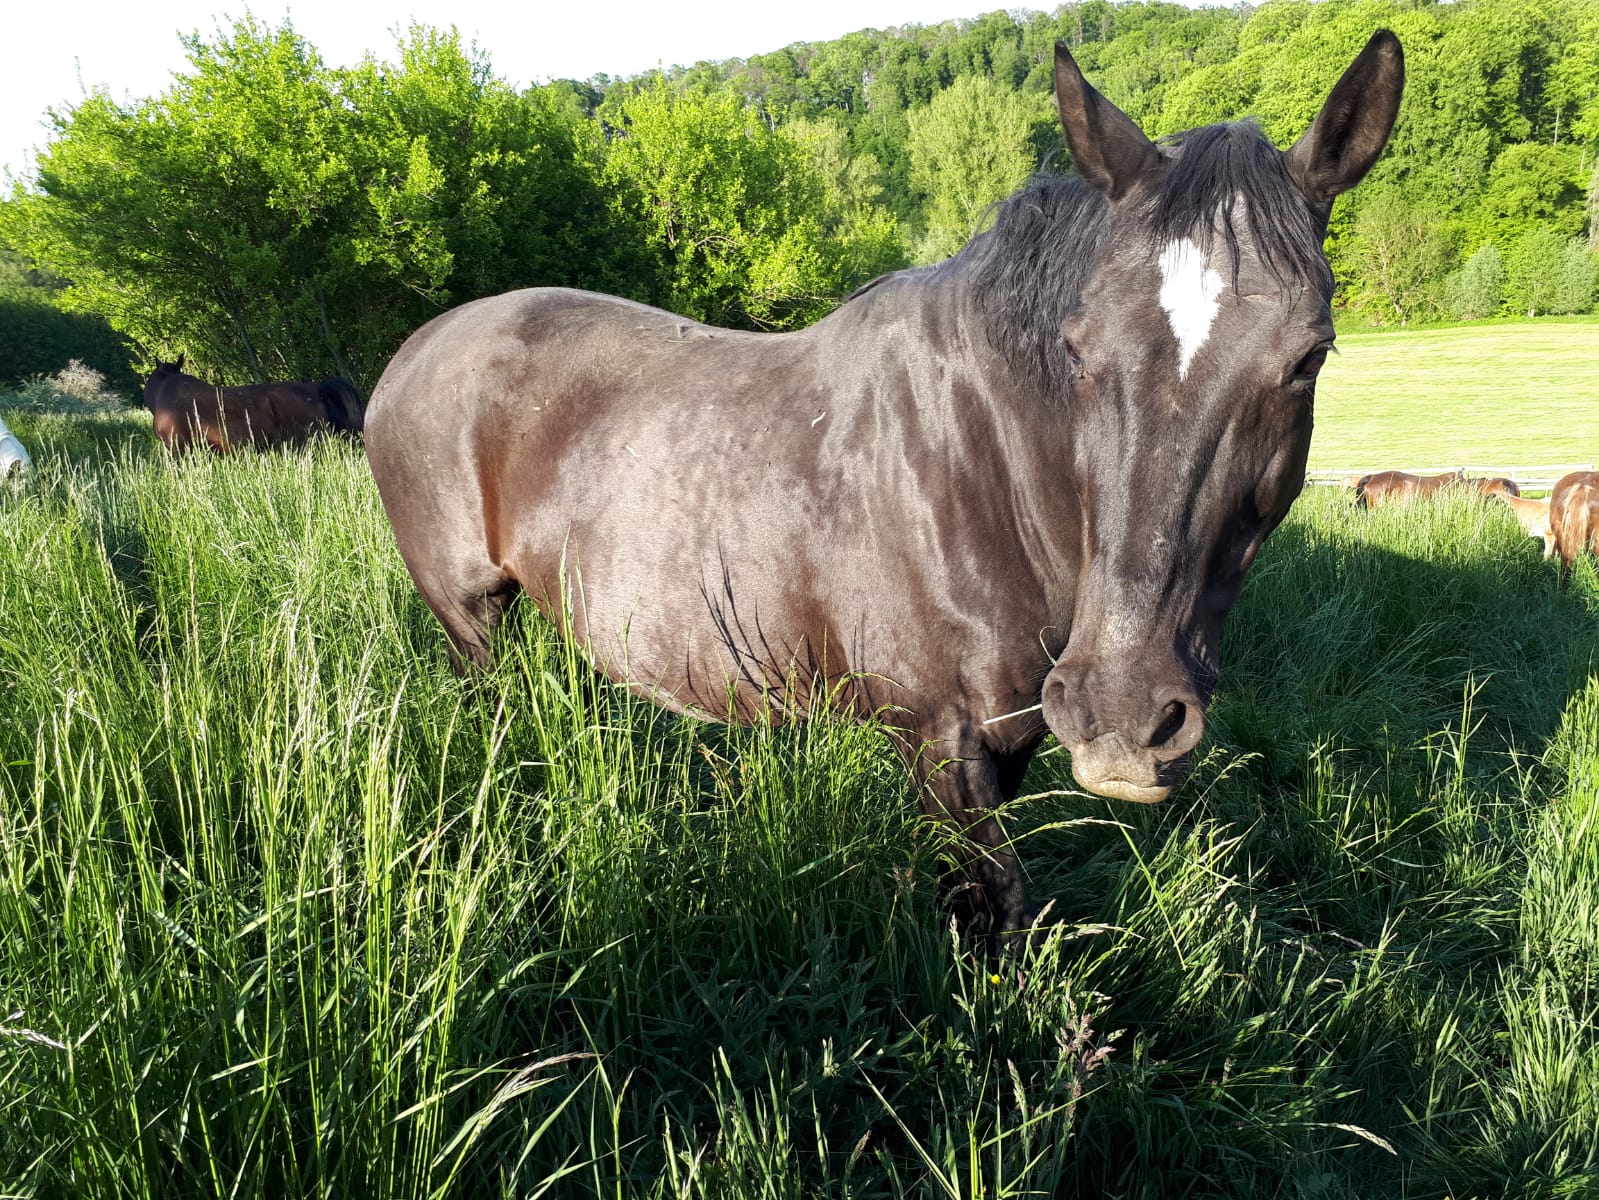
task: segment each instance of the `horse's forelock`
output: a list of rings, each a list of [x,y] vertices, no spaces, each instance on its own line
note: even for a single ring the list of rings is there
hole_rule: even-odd
[[[1236,280],[1247,240],[1262,267],[1286,288],[1311,287],[1330,297],[1333,280],[1322,251],[1322,234],[1310,208],[1289,177],[1282,155],[1251,120],[1202,127],[1162,141],[1165,168],[1153,176],[1147,191],[1131,203],[1152,261],[1185,241],[1195,245],[1207,261],[1226,263]],[[1060,329],[1061,318],[1078,302],[1109,225],[1110,206],[1102,194],[1074,176],[1039,175],[997,207],[993,229],[971,241],[955,262],[971,269],[978,302],[987,317],[991,343],[1048,398],[1069,393],[1070,368]]]
[[[1309,205],[1290,178],[1282,154],[1250,119],[1202,127],[1161,141],[1168,165],[1156,178],[1144,206],[1153,253],[1184,239],[1194,242],[1209,259],[1219,250],[1225,254],[1236,277],[1243,252],[1243,225],[1264,269],[1283,285],[1312,286],[1330,296],[1332,280],[1322,249],[1322,235]]]

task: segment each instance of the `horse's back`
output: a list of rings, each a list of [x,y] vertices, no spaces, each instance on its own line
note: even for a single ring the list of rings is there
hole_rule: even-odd
[[[673,348],[737,345],[748,349],[775,336],[719,329],[622,297],[563,288],[533,288],[471,301],[435,318],[411,336],[392,359],[367,403],[367,421],[377,430],[395,422],[424,420],[430,408],[428,389],[441,389],[462,406],[437,414],[440,423],[471,414],[471,406],[498,397],[502,384],[513,381],[536,396],[586,380],[594,382],[639,377],[642,363],[671,357]]]
[[[1460,477],[1455,472],[1446,472],[1431,476],[1423,476],[1396,470],[1374,472],[1362,478],[1357,486],[1357,497],[1368,509],[1390,504],[1406,504],[1419,498],[1431,495],[1457,482]]]
[[[482,659],[483,596],[523,588],[553,616],[569,605],[584,638],[600,657],[630,657],[641,676],[663,675],[669,631],[652,623],[705,603],[721,582],[708,558],[720,552],[742,588],[759,590],[768,615],[778,599],[748,575],[757,527],[769,545],[791,533],[797,515],[779,500],[792,467],[773,456],[772,382],[782,378],[783,336],[720,330],[624,299],[564,289],[530,289],[469,303],[441,316],[411,337],[386,370],[367,404],[365,438],[369,461],[403,556],[420,590],[467,657]],[[808,408],[783,420],[800,427],[816,418]],[[773,487],[759,487],[762,470]]]
[[[866,619],[895,630],[915,623],[914,598],[945,577],[939,558],[1008,554],[1015,524],[1000,512],[966,544],[938,531],[935,516],[953,493],[987,518],[1007,500],[981,489],[1000,467],[974,364],[989,350],[962,341],[960,314],[934,300],[884,284],[800,333],[766,334],[722,330],[623,299],[560,289],[534,289],[473,302],[435,319],[401,348],[367,403],[366,446],[375,479],[408,569],[461,652],[481,661],[499,597],[518,588],[575,632],[613,673],[659,685],[663,703],[725,712],[730,677],[753,693],[791,668],[837,676]]]
[[[504,462],[511,447],[553,463],[610,473],[619,454],[636,461],[667,446],[688,455],[698,446],[695,427],[710,435],[738,414],[773,402],[772,387],[795,382],[773,359],[785,336],[716,329],[630,300],[572,289],[540,288],[507,293],[464,304],[426,324],[403,345],[372,392],[364,413],[368,454],[380,484],[406,476],[455,486],[480,477],[485,460]],[[676,471],[681,463],[658,463],[659,470]]]

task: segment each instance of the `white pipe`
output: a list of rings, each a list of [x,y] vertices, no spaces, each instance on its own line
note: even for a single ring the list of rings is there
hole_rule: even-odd
[[[31,468],[31,459],[20,441],[6,426],[0,419],[0,479],[7,478],[15,468],[19,474],[28,472]]]

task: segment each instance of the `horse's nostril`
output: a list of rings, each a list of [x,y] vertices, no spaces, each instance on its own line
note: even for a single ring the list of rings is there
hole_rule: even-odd
[[[1163,709],[1161,721],[1152,734],[1148,743],[1149,748],[1158,748],[1172,741],[1183,728],[1187,719],[1187,707],[1182,701],[1173,700]]]

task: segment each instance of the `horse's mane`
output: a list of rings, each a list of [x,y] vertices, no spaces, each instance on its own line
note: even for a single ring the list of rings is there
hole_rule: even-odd
[[[1100,192],[1074,176],[1039,175],[998,207],[994,227],[973,239],[951,262],[956,269],[970,265],[977,302],[984,313],[990,342],[1023,377],[1049,397],[1063,396],[1070,376],[1060,327],[1067,311],[1077,302],[1105,231],[1108,203]]]
[[[1078,299],[1105,234],[1109,206],[1103,195],[1076,176],[1038,175],[997,207],[994,227],[973,239],[949,265],[970,272],[978,303],[987,317],[990,341],[1026,379],[1051,398],[1067,395],[1071,381],[1060,323]],[[1264,264],[1278,280],[1306,282],[1330,294],[1332,278],[1322,253],[1322,232],[1305,199],[1288,176],[1281,154],[1251,120],[1207,126],[1161,141],[1167,165],[1143,203],[1150,255],[1180,237],[1194,240],[1208,255],[1219,239],[1237,269],[1241,253],[1237,220],[1244,220]]]

